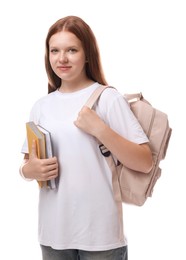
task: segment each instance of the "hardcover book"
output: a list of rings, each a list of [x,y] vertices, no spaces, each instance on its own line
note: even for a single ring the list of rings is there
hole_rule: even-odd
[[[50,158],[54,156],[53,153],[52,141],[50,132],[41,126],[39,125],[37,126],[40,131],[44,134],[45,138],[45,147],[46,151],[45,152],[46,158]],[[47,186],[51,188],[51,189],[55,189],[57,186],[57,180],[59,179],[55,178],[53,179],[52,179],[48,181],[47,182]]]

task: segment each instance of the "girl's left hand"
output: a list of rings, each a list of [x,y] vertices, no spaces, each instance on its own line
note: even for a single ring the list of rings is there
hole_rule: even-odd
[[[98,135],[100,131],[104,130],[105,126],[106,126],[102,119],[100,118],[94,110],[92,110],[86,106],[84,106],[79,113],[77,119],[74,123],[76,126],[85,132],[92,135],[96,137]]]

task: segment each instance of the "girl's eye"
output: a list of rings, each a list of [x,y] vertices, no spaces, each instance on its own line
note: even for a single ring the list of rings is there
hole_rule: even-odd
[[[57,53],[59,51],[56,49],[51,49],[51,53]]]
[[[71,53],[74,53],[78,51],[74,48],[70,48],[68,51]]]

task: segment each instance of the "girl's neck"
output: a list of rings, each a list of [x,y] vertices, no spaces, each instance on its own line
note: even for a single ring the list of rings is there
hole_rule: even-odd
[[[81,82],[63,82],[62,80],[62,83],[59,89],[60,92],[65,93],[71,93],[85,88],[91,86],[94,82],[95,84],[95,82],[89,79],[87,79]]]

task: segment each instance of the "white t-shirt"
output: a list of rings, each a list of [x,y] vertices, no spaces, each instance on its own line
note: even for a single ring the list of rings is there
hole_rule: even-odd
[[[91,94],[100,84],[95,83],[89,87],[72,93],[62,93],[57,90],[47,95],[36,102],[31,110],[30,119],[50,131],[52,138],[54,151],[54,155],[57,156],[60,168],[60,173],[58,189],[54,190],[46,188],[40,189],[39,208],[39,240],[40,244],[53,247],[55,249],[78,249],[92,251],[112,249],[126,245],[126,240],[122,230],[122,235],[121,237],[122,221],[118,215],[118,208],[113,197],[111,172],[104,157],[101,153],[95,138],[79,129],[73,123],[76,119],[79,112]],[[112,128],[117,132],[128,139],[137,143],[149,142],[141,127],[129,108],[128,104],[120,93],[112,88],[108,88],[103,92],[95,109],[101,118]],[[28,153],[26,142],[22,149],[22,153]]]

